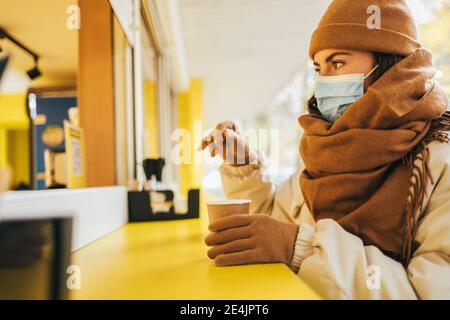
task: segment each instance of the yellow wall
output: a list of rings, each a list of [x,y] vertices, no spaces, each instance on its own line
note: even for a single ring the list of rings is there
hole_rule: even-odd
[[[194,163],[194,158],[198,145],[195,145],[196,142],[194,138],[195,137],[194,126],[195,121],[203,122],[203,85],[201,80],[197,79],[191,80],[189,91],[187,92],[180,93],[178,97],[178,114],[179,128],[188,130],[191,134],[191,141],[190,164],[182,164],[180,167],[180,192],[185,195],[189,189],[201,187],[203,172],[203,165]]]
[[[29,123],[26,111],[26,93],[22,94],[0,94],[0,127],[5,129],[11,129],[15,130],[20,129],[28,129]]]
[[[30,183],[30,159],[29,136],[29,130],[10,130],[8,136],[8,159],[14,174],[13,179],[13,184],[17,185],[21,182],[26,183]]]
[[[8,137],[8,131],[0,126],[0,168],[2,168],[6,166],[9,166],[8,155],[8,140],[7,135]]]
[[[29,122],[26,110],[26,93],[21,94],[4,94],[0,95],[0,167],[9,166],[13,171],[14,184],[21,182],[30,183],[30,170],[29,137]]]
[[[159,158],[160,154],[159,123],[159,117],[158,113],[157,104],[156,85],[154,81],[144,80],[143,84],[144,106],[144,113],[145,117],[144,126],[145,134],[144,141],[145,145],[144,152],[144,158]]]

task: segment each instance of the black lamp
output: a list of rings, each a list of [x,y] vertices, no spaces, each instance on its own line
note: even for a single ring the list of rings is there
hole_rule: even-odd
[[[35,64],[34,68],[31,69],[27,71],[27,74],[30,79],[33,80],[41,76],[42,74],[38,67],[38,58],[35,58]]]
[[[0,39],[4,39],[5,37],[5,32],[4,34],[3,29],[0,28]],[[0,45],[0,54],[3,50],[3,49]]]
[[[7,39],[26,52],[33,57],[35,64],[33,68],[26,72],[31,80],[33,80],[42,75],[41,71],[38,68],[38,63],[39,55],[26,46],[0,26],[0,39],[6,38]]]
[[[7,55],[6,57],[4,57],[0,58],[0,82],[2,78],[2,76],[6,68],[9,58]]]

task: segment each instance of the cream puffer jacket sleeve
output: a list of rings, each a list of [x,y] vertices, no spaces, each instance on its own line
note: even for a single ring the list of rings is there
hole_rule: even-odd
[[[266,213],[281,221],[292,222],[300,225],[294,252],[293,267],[301,279],[307,283],[324,298],[333,299],[450,299],[450,145],[434,141],[430,146],[430,169],[435,185],[428,184],[428,195],[420,217],[418,230],[415,238],[420,244],[406,269],[398,262],[386,256],[375,246],[364,246],[360,238],[347,232],[332,219],[325,219],[315,222],[304,201],[299,186],[299,174],[304,167],[300,165],[299,170],[286,181],[276,187],[264,175],[264,167],[257,165],[251,165],[240,167],[232,167],[224,164],[220,169],[224,190],[228,198],[252,199],[251,213]]]

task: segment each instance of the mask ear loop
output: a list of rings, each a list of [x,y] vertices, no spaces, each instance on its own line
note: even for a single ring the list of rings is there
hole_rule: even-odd
[[[365,81],[379,66],[379,64],[377,64],[364,78]]]

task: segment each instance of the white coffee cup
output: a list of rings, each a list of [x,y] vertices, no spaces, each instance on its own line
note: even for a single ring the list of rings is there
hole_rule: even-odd
[[[245,199],[229,199],[227,200],[212,201],[207,203],[208,214],[209,218],[209,224],[219,219],[230,215],[237,214],[249,214],[251,200]]]

